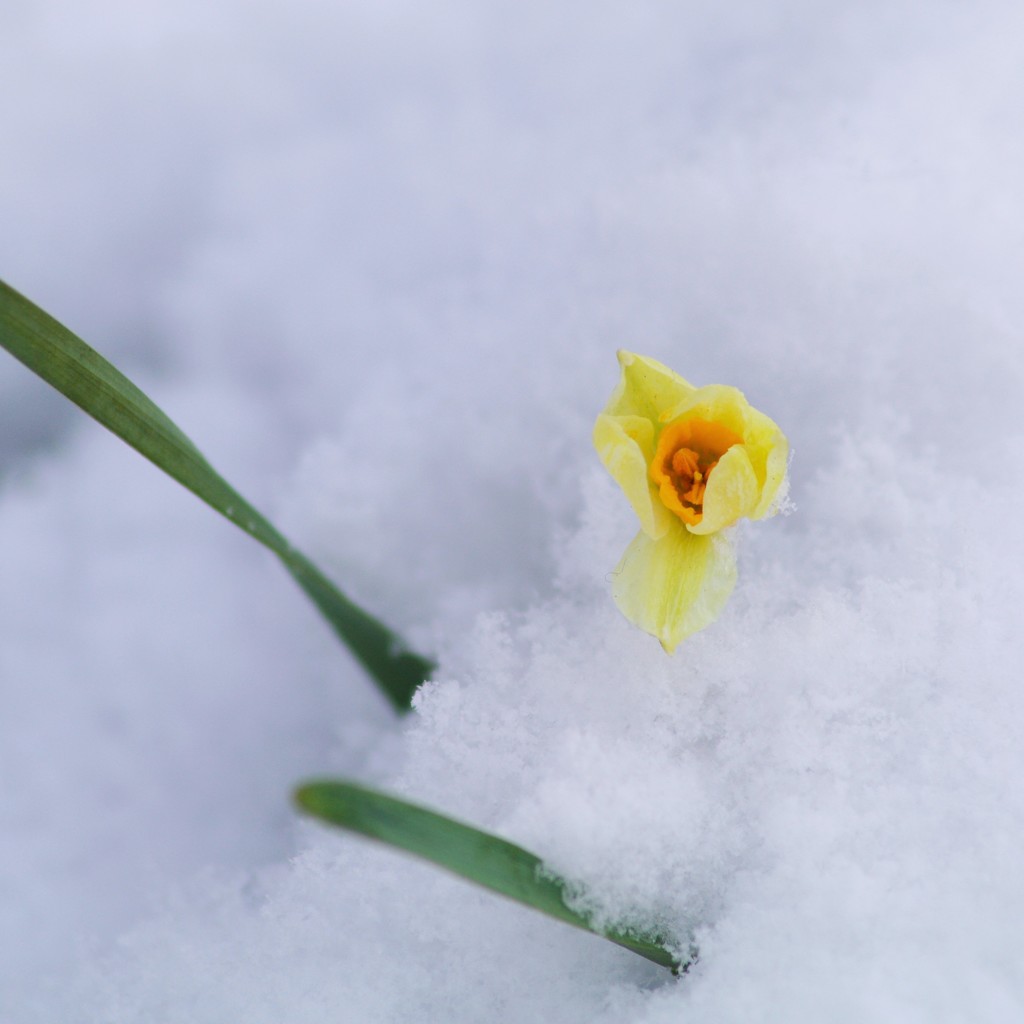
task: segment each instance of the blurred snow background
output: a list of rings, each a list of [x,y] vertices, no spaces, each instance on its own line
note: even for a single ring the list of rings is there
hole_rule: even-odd
[[[1024,705],[1020,630],[1024,440],[1018,417],[1024,373],[1024,16],[1014,4],[596,3],[232,3],[14,0],[0,42],[0,274],[118,361],[164,405],[223,472],[370,605],[443,663],[412,720],[398,724],[272,559],[4,358],[0,363],[0,1008],[3,1021],[519,1021],[590,1022],[1019,1021],[1024,1010]],[[626,504],[595,463],[589,428],[615,382],[617,346],[658,356],[696,383],[734,383],[790,433],[795,515],[743,530],[740,586],[723,619],[668,658],[616,614],[604,579],[636,527]],[[373,780],[516,839],[582,884],[592,909],[698,937],[701,963],[678,982],[633,956],[384,851],[295,820],[286,797],[299,777],[332,772]]]

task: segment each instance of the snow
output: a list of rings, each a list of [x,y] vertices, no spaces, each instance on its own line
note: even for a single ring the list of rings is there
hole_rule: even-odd
[[[225,475],[358,598],[441,662],[408,721],[398,722],[273,559],[93,424],[49,396],[13,360],[0,360],[0,1014],[3,1021],[262,1021],[847,1022],[1019,1021],[1023,1010],[1024,697],[1021,693],[1022,450],[1023,15],[1011,4],[605,4],[473,3],[223,4],[42,0],[12,6],[0,47],[4,156],[0,164],[0,273],[138,378]],[[618,346],[658,357],[695,383],[734,383],[789,434],[794,513],[740,528],[740,584],[721,619],[669,657],[615,611],[606,578],[637,527],[626,502],[596,462],[589,429],[616,381]],[[331,773],[363,779],[504,835],[543,856],[598,918],[667,928],[679,943],[698,942],[700,962],[679,979],[622,950],[366,842],[297,819],[287,800],[294,782]]]

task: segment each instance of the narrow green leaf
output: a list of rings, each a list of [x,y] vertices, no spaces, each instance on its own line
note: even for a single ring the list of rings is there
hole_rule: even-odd
[[[226,518],[275,553],[399,712],[408,710],[415,690],[435,668],[431,661],[409,650],[397,635],[351,601],[331,581],[281,535],[274,526],[217,473],[183,432],[135,385],[81,339],[0,280],[0,343],[7,351],[103,425]]]
[[[459,876],[569,924],[601,936],[675,972],[682,969],[679,962],[658,939],[614,929],[600,930],[565,904],[565,884],[542,871],[541,859],[519,846],[429,810],[355,784],[334,780],[315,780],[298,787],[294,798],[301,809],[327,822],[374,839],[427,860]]]

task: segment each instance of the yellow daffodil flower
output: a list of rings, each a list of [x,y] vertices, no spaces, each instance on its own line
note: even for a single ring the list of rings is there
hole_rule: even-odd
[[[719,615],[735,584],[736,564],[731,540],[723,531],[741,518],[760,519],[776,513],[785,495],[788,448],[786,437],[772,420],[751,406],[738,388],[720,385],[695,387],[656,360],[620,350],[621,381],[594,427],[594,442],[603,464],[625,493],[639,519],[642,528],[627,549],[613,575],[613,595],[622,613],[635,624],[657,637],[670,654],[681,641],[711,623]]]

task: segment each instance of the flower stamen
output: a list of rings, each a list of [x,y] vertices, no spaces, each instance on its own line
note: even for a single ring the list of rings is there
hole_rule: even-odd
[[[696,526],[703,517],[703,502],[709,476],[724,453],[735,444],[742,443],[742,437],[721,424],[695,418],[679,420],[667,425],[660,435],[655,455],[650,466],[650,477],[658,487],[662,503],[685,523]]]

